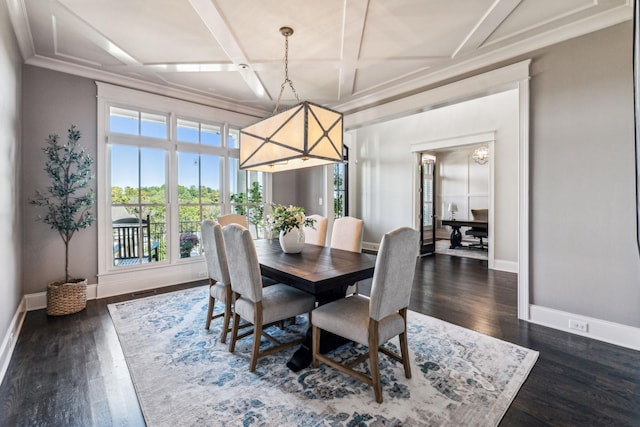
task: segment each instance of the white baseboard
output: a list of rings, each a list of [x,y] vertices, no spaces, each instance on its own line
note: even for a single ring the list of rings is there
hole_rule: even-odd
[[[367,242],[363,242],[362,245],[362,247],[363,249],[372,251],[377,252],[379,249],[380,244],[378,243]]]
[[[518,262],[508,261],[495,259],[493,262],[493,265],[489,266],[490,269],[496,270],[514,273],[518,273]]]
[[[560,330],[606,342],[635,350],[640,350],[640,328],[633,327],[616,323],[553,309],[534,305],[530,305],[530,322]],[[586,323],[586,333],[569,328],[569,320],[573,320]]]
[[[26,309],[25,298],[23,297],[13,317],[8,329],[5,333],[0,348],[0,383],[2,383],[7,370],[20,332],[26,315]]]

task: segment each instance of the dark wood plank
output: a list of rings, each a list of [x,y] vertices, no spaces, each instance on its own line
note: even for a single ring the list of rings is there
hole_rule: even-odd
[[[256,240],[255,244],[263,275],[273,278],[317,296],[334,293],[336,289],[366,278],[372,277],[375,264],[375,255],[357,253],[315,245],[305,244],[303,251],[297,254],[287,254],[281,250],[277,239]],[[344,296],[344,288],[341,292]]]
[[[539,360],[501,422],[501,426],[640,426],[640,352],[520,321],[516,318],[517,280],[516,274],[487,270],[485,261],[438,255],[423,257],[418,264],[410,308],[455,324],[539,351]],[[6,376],[0,388],[0,426],[72,425],[93,426],[113,425],[132,426],[144,425],[130,377],[106,305],[113,302],[139,297],[130,295],[89,302],[86,311],[59,318],[48,318],[43,310],[28,313]],[[204,284],[197,282],[161,289],[158,293]],[[368,283],[360,283],[360,292],[368,293]]]

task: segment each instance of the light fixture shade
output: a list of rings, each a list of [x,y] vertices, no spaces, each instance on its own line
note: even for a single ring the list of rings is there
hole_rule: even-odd
[[[475,149],[472,155],[473,160],[477,163],[481,165],[483,165],[487,163],[489,159],[489,150],[487,146],[482,146]]]
[[[305,101],[289,109],[273,115],[240,130],[240,168],[246,170],[253,170],[265,172],[276,172],[328,164],[342,161],[343,139],[343,114],[310,102]]]

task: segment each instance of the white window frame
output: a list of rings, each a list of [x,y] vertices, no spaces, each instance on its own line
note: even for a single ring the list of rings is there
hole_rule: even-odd
[[[178,223],[177,185],[177,154],[182,146],[184,151],[218,155],[222,158],[220,185],[222,213],[230,213],[230,203],[228,157],[239,157],[239,149],[227,147],[229,128],[239,129],[256,121],[255,117],[190,102],[148,93],[96,81],[98,90],[97,103],[97,175],[98,279],[97,298],[202,279],[207,276],[204,257],[197,257],[180,259],[178,246],[171,243],[176,239],[173,235]],[[147,263],[125,268],[113,266],[113,256],[111,236],[111,186],[109,149],[109,114],[112,106],[168,116],[168,140],[139,137],[128,140],[134,145],[158,148],[166,144],[168,158],[166,163],[168,188],[167,233],[167,261]],[[216,147],[176,141],[176,128],[177,118],[190,120],[220,126],[222,146]],[[271,174],[265,174],[263,185],[266,204],[270,200]],[[130,136],[118,134],[118,141],[126,141]]]

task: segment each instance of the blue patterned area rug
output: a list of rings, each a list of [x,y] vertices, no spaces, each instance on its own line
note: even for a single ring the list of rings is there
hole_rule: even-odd
[[[412,364],[412,378],[406,380],[402,366],[384,355],[380,356],[384,403],[376,404],[372,388],[323,364],[317,369],[309,368],[293,373],[285,365],[295,348],[260,359],[255,374],[248,371],[252,337],[238,341],[234,355],[220,341],[221,318],[214,320],[209,331],[204,328],[208,299],[208,286],[109,305],[109,309],[120,340],[146,422],[150,426],[493,426],[498,424],[538,358],[537,352],[426,316],[413,312],[408,314],[408,335]],[[297,318],[297,325],[287,326],[284,331],[273,326],[269,332],[283,340],[306,329],[305,316]],[[346,344],[333,354],[348,358],[362,349]],[[399,346],[396,338],[386,345]],[[271,345],[263,338],[263,346]],[[369,363],[360,366],[366,370]]]

